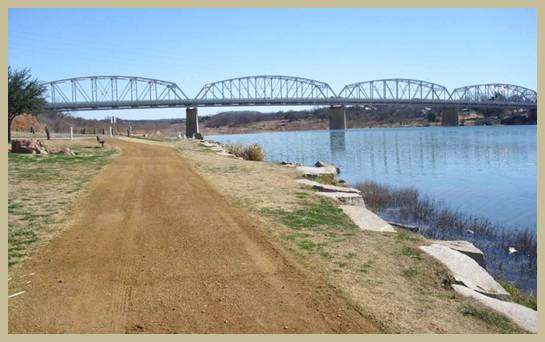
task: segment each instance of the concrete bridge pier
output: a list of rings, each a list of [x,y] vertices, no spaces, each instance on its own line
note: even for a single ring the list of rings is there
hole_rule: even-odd
[[[186,107],[186,137],[189,138],[194,138],[195,135],[199,133],[198,117],[198,113],[197,108],[192,107],[188,107],[187,109]]]
[[[536,122],[537,124],[537,108],[531,108],[533,109],[529,109],[528,113],[528,117],[532,122]]]
[[[343,130],[347,128],[346,123],[346,116],[345,107],[343,106],[331,106],[329,112],[329,125],[330,129],[343,129]]]
[[[444,126],[459,126],[458,112],[456,109],[452,108],[446,108],[441,111],[441,125]]]

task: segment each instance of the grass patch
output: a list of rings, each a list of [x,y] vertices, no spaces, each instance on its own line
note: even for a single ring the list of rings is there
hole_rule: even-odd
[[[349,219],[342,211],[341,209],[336,207],[330,202],[326,200],[320,200],[319,202],[315,203],[304,202],[303,207],[297,210],[290,212],[282,210],[270,211],[276,213],[282,223],[291,228],[296,229],[315,229],[321,226],[325,226],[336,229],[350,229],[354,227],[353,223]]]
[[[491,325],[496,327],[503,333],[517,333],[521,330],[515,326],[511,321],[504,316],[491,310],[487,309],[479,309],[469,304],[464,304],[461,310],[464,316],[471,316],[483,321]]]
[[[102,148],[89,141],[50,141],[45,144],[60,147],[69,147],[77,155],[71,156],[60,154],[37,155],[8,153],[8,265],[12,266],[29,254],[33,245],[41,240],[54,224],[60,222],[64,211],[76,198],[80,190],[92,177],[98,173],[116,151],[111,147]]]
[[[405,246],[402,250],[402,255],[412,258],[420,259],[421,254],[420,250],[418,250],[414,248]]]
[[[408,241],[415,242],[419,240],[419,236],[418,238],[416,234],[404,232],[402,231],[397,231],[399,232],[395,235],[395,239],[398,241]]]
[[[506,281],[498,280],[498,281],[507,292],[511,294],[513,302],[523,305],[537,311],[537,299],[535,296],[531,296],[524,293],[515,285]]]
[[[344,257],[348,259],[351,259],[357,256],[357,254],[353,252],[350,252],[344,255]]]
[[[296,192],[296,198],[301,199],[306,199],[308,197],[308,193],[302,192]]]
[[[410,269],[403,270],[402,275],[405,277],[410,278],[414,278],[419,274],[418,270],[417,270],[413,268],[408,268]]]
[[[317,245],[313,241],[308,239],[304,239],[304,240],[297,241],[297,245],[302,249],[309,251],[311,251],[315,249]]]

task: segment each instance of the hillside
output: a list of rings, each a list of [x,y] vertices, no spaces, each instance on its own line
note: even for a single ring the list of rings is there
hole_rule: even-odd
[[[203,116],[199,117],[200,129],[204,135],[243,133],[266,131],[302,130],[313,129],[326,129],[328,125],[329,107],[309,110],[287,111],[264,113],[257,111],[228,111],[209,116]],[[349,128],[379,127],[431,126],[440,125],[440,107],[383,105],[381,106],[355,106],[346,108],[347,124]],[[109,119],[86,119],[65,113],[49,112],[33,117],[27,115],[17,118],[12,126],[15,131],[30,131],[32,126],[38,132],[45,130],[46,125],[52,133],[69,133],[72,126],[75,133],[99,134],[107,131],[111,125]],[[185,118],[175,118],[171,119],[147,120],[118,120],[114,127],[117,134],[125,134],[130,126],[132,134],[139,135],[174,136],[185,132]],[[467,109],[460,112],[460,123],[464,125],[528,124],[537,123],[528,118],[525,111],[513,111],[494,109]]]

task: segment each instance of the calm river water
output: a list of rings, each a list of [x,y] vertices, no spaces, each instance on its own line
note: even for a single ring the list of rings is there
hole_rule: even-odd
[[[341,178],[353,184],[367,180],[371,180],[388,185],[401,186],[414,186],[420,193],[441,201],[450,208],[485,217],[503,226],[536,229],[536,126],[482,126],[478,127],[454,127],[349,129],[345,131],[322,130],[211,136],[206,138],[223,142],[258,143],[264,147],[267,160],[296,162],[311,165],[320,160],[338,165],[341,169]]]

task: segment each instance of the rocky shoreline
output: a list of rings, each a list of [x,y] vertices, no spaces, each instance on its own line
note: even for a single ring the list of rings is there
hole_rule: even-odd
[[[431,240],[429,245],[420,246],[420,249],[447,267],[455,280],[451,286],[460,295],[473,298],[488,307],[505,315],[521,327],[533,333],[537,333],[537,311],[513,302],[511,296],[487,271],[484,253],[468,241],[458,240],[454,241],[436,240]],[[287,162],[281,162],[281,166],[293,168],[300,173],[301,178],[296,180],[299,186],[313,189],[317,195],[333,200],[338,206],[360,229],[370,231],[392,234],[397,234],[397,229],[408,230],[416,234],[417,227],[405,227],[394,222],[387,222],[371,211],[366,208],[365,203],[360,191],[336,180],[341,170],[336,166],[319,161],[313,166],[308,166]],[[201,145],[221,156],[233,158],[238,158],[226,151],[223,144],[211,141],[202,141]],[[328,176],[337,183],[342,185],[323,184],[317,181],[324,176]]]

